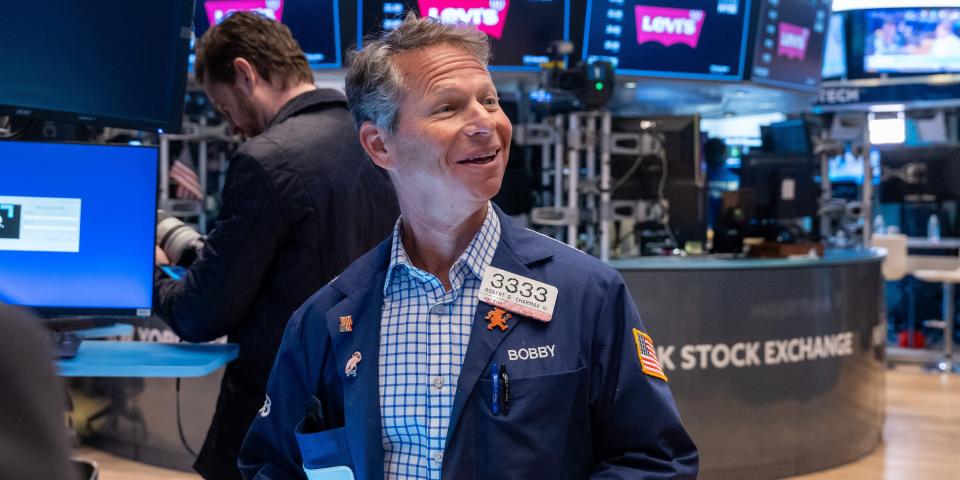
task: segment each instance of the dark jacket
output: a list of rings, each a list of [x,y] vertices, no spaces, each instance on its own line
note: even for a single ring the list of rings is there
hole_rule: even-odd
[[[194,468],[208,479],[239,479],[236,461],[241,442],[264,398],[266,381],[286,324],[291,314],[310,296],[390,232],[399,213],[394,192],[385,172],[374,166],[362,150],[343,95],[333,90],[316,90],[302,94],[284,105],[264,132],[243,144],[232,157],[223,192],[223,207],[201,253],[182,282],[158,280],[155,312],[184,340],[201,343],[226,335],[229,341],[240,345],[239,357],[226,368],[214,418]]]
[[[469,342],[458,381],[442,463],[442,478],[462,480],[503,479],[694,479],[698,472],[698,453],[682,424],[665,379],[647,372],[639,347],[645,335],[637,310],[619,274],[596,259],[553,240],[520,227],[498,210],[503,232],[491,266],[559,288],[552,319],[546,323],[514,313],[505,332],[488,326],[489,303],[478,302]],[[254,422],[241,451],[240,466],[246,479],[269,480],[304,478],[304,468],[316,471],[343,466],[351,468],[358,480],[382,480],[384,456],[378,383],[378,358],[384,282],[389,261],[389,239],[354,264],[304,304],[291,319],[268,384],[269,405]],[[491,362],[509,367],[509,408],[498,414],[492,412]],[[363,354],[354,376],[345,376],[345,364],[355,351]],[[304,419],[311,394],[320,398],[320,414]],[[352,317],[352,331],[340,331],[340,318]]]

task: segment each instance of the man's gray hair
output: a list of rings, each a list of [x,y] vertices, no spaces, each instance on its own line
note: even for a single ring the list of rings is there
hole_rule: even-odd
[[[348,70],[346,75],[345,88],[349,108],[353,115],[358,129],[363,123],[368,121],[392,134],[395,133],[397,112],[403,97],[403,77],[394,60],[397,55],[441,44],[451,45],[465,50],[473,55],[482,65],[487,66],[490,58],[490,48],[486,34],[471,26],[444,24],[430,17],[418,18],[415,13],[409,12],[398,28],[366,43],[362,49],[350,53]]]

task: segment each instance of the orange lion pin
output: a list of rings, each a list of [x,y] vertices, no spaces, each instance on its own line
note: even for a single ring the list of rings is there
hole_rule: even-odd
[[[487,326],[487,330],[492,330],[496,327],[499,327],[502,332],[508,328],[507,321],[513,316],[500,308],[496,307],[485,315],[485,319],[490,322]]]

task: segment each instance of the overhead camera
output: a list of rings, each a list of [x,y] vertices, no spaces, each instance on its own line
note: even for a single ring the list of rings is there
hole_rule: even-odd
[[[542,66],[541,88],[529,94],[535,109],[545,114],[555,114],[578,110],[592,110],[601,109],[607,105],[612,97],[615,83],[615,75],[613,65],[607,61],[579,62],[572,67],[567,67],[564,58],[570,56],[574,50],[573,43],[565,41],[553,41],[548,47],[547,51],[550,61]]]
[[[196,260],[204,244],[204,240],[200,233],[177,218],[162,210],[158,210],[156,232],[157,243],[172,263],[181,266],[188,266]]]

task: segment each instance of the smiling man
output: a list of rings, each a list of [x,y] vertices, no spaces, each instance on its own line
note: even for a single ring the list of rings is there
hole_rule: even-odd
[[[359,128],[360,142],[375,163],[387,170],[396,188],[402,213],[392,235],[304,304],[289,323],[268,384],[267,404],[253,425],[241,451],[240,466],[246,478],[377,479],[637,479],[695,478],[698,462],[696,449],[682,426],[653,347],[619,274],[594,258],[517,225],[489,201],[500,188],[513,132],[486,67],[490,51],[485,35],[471,28],[449,26],[410,15],[398,28],[354,54],[347,76],[348,103]]]

